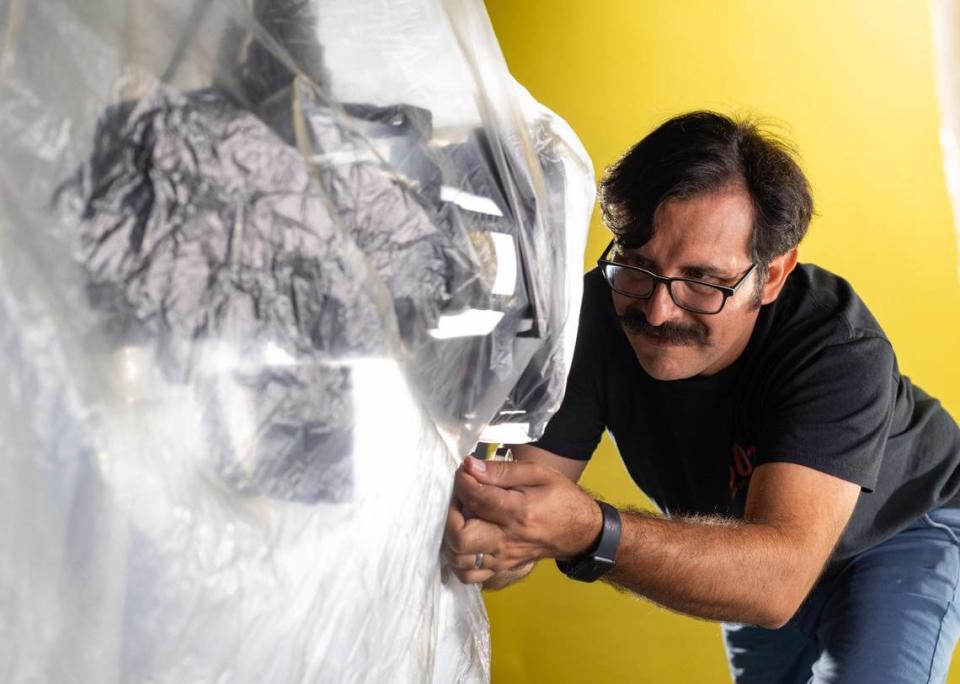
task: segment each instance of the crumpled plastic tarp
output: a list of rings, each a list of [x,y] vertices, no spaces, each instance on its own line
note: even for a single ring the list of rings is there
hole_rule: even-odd
[[[593,198],[592,165],[571,130],[510,78],[480,0],[206,0],[172,3],[156,0],[0,1],[0,527],[0,681],[284,682],[483,681],[489,678],[489,629],[479,592],[443,572],[440,544],[454,468],[478,440],[523,442],[537,438],[560,401],[575,337],[582,255]]]

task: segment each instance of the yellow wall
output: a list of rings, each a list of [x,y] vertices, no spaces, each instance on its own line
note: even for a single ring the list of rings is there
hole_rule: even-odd
[[[797,143],[814,190],[818,213],[801,251],[801,259],[815,262],[849,278],[885,327],[896,348],[902,369],[960,417],[960,294],[956,240],[941,168],[933,64],[930,9],[920,0],[559,0],[487,0],[487,7],[512,73],[539,99],[566,118],[581,137],[599,172],[661,120],[688,109],[710,108],[725,112],[752,112],[782,121],[784,133]],[[525,583],[485,596],[492,623],[494,684],[513,682],[724,682],[726,669],[717,626],[668,613],[603,585],[585,586],[564,579],[546,562]],[[606,439],[584,477],[586,486],[618,504],[643,502]],[[585,263],[595,261],[608,238],[595,216]],[[949,681],[960,683],[959,662]]]

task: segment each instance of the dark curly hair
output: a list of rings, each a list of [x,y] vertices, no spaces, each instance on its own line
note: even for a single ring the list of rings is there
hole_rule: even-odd
[[[813,211],[813,204],[807,179],[794,159],[793,149],[782,140],[762,130],[758,124],[749,120],[737,120],[714,112],[698,111],[677,116],[665,122],[635,145],[607,169],[599,185],[599,197],[604,221],[621,244],[632,247],[640,246],[650,239],[656,210],[666,200],[715,191],[732,184],[742,184],[750,194],[754,209],[754,225],[750,244],[753,259],[763,274],[772,258],[783,254],[800,243],[807,230]]]

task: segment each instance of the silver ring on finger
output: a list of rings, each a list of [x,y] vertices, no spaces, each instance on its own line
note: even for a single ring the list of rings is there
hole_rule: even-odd
[[[484,552],[477,552],[475,555],[474,563],[473,565],[475,569],[482,569],[484,561]]]

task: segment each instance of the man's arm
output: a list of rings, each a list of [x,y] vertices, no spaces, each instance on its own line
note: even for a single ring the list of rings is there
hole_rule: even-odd
[[[528,444],[510,446],[516,462],[540,464],[561,473],[571,481],[577,484],[588,462],[560,456],[544,449]]]
[[[709,619],[749,623],[771,628],[780,627],[792,617],[814,584],[847,523],[859,496],[859,486],[800,465],[773,462],[758,467],[752,477],[743,521],[716,518],[668,520],[651,516],[625,514],[620,550],[610,580],[675,610]]]
[[[666,519],[652,515],[623,513],[623,531],[615,565],[609,580],[674,610],[708,619],[750,623],[772,628],[779,627],[792,616],[816,580],[849,519],[859,495],[859,486],[797,464],[769,463],[758,467],[752,477],[743,521],[715,518]],[[591,496],[553,471],[531,463],[479,463],[469,459],[457,476],[459,497],[476,515],[497,525],[502,533],[493,565],[547,557],[569,558],[590,547],[600,532],[600,513]]]
[[[523,561],[516,567],[493,570],[488,567],[493,564],[495,557],[493,551],[501,542],[502,533],[498,527],[478,518],[470,518],[469,513],[464,515],[462,503],[457,499],[456,491],[449,507],[444,536],[444,543],[451,568],[464,583],[483,583],[484,589],[501,589],[525,577],[533,570],[535,559]],[[512,446],[511,450],[517,462],[538,464],[561,474],[572,482],[577,482],[586,466],[586,462],[559,456],[535,446],[525,444]],[[486,549],[484,567],[479,569],[474,567],[477,552]]]

